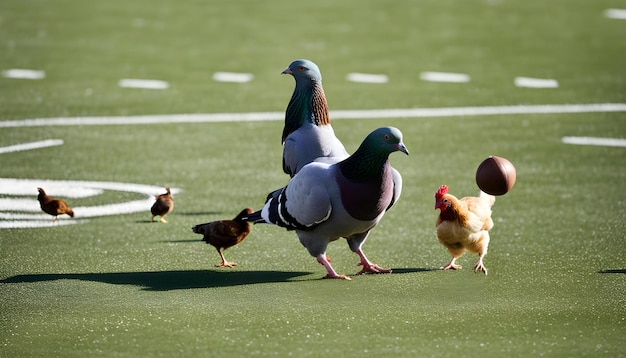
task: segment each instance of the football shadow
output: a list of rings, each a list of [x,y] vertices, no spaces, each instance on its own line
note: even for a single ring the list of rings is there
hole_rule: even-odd
[[[271,271],[230,271],[196,270],[189,270],[185,271],[126,272],[96,273],[43,274],[17,275],[1,280],[0,283],[27,283],[44,282],[60,280],[77,280],[97,282],[112,284],[137,286],[148,291],[166,291],[199,288],[213,288],[266,283],[288,282],[295,278],[311,274],[311,272]]]

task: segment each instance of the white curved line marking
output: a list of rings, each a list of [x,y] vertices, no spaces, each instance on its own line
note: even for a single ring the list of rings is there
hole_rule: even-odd
[[[88,181],[28,179],[0,178],[0,194],[17,195],[28,195],[32,198],[0,198],[0,219],[8,221],[0,221],[0,228],[29,227],[26,221],[38,220],[51,222],[51,217],[46,214],[27,214],[23,212],[41,212],[38,201],[36,199],[37,187],[42,187],[53,197],[71,197],[75,198],[99,195],[105,190],[122,191],[144,194],[146,198],[127,202],[101,205],[72,207],[75,213],[75,219],[71,220],[60,217],[58,222],[67,222],[76,223],[80,219],[103,216],[125,214],[144,211],[148,211],[154,202],[154,196],[164,192],[164,187],[129,183]],[[178,194],[181,190],[176,188],[171,188],[172,194]],[[37,226],[49,226],[41,224]]]

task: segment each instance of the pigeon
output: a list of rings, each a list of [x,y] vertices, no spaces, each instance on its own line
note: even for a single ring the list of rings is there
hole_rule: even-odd
[[[254,211],[250,208],[246,208],[241,211],[233,220],[220,220],[196,225],[191,229],[195,233],[204,235],[203,241],[215,247],[221,259],[221,264],[215,267],[233,267],[237,265],[236,263],[227,261],[221,251],[236,245],[243,241],[250,232],[251,228],[251,224],[243,219]]]
[[[56,223],[59,215],[67,214],[71,217],[74,217],[74,212],[64,200],[53,198],[47,195],[43,188],[38,188],[38,200],[40,204],[41,209],[46,213],[54,217],[52,223]]]
[[[313,162],[305,166],[281,189],[272,193],[262,209],[249,215],[246,220],[256,223],[265,223],[277,225],[295,231],[301,243],[327,270],[326,278],[351,279],[344,275],[339,275],[332,267],[325,254],[328,243],[343,237],[347,239],[350,249],[359,255],[362,269],[357,275],[367,273],[390,273],[392,269],[384,269],[368,260],[361,248],[369,233],[379,222],[387,210],[393,206],[401,196],[402,178],[389,164],[389,155],[397,150],[409,155],[408,150],[402,141],[402,134],[399,129],[392,127],[383,127],[375,130],[366,137],[355,153],[343,160],[333,164],[318,162]]]
[[[281,74],[291,74],[295,80],[295,88],[285,114],[285,122],[282,135],[283,151],[283,171],[292,177],[304,166],[314,161],[333,163],[346,159],[349,155],[341,141],[336,137],[330,120],[327,102],[322,85],[322,78],[321,73],[317,65],[309,60],[302,59],[293,61]]]
[[[157,195],[155,196],[156,200],[151,209],[151,215],[152,213],[151,221],[154,222],[155,216],[160,216],[160,221],[166,223],[168,222],[164,217],[172,211],[174,207],[174,203],[172,195],[169,187],[166,187],[166,194]]]

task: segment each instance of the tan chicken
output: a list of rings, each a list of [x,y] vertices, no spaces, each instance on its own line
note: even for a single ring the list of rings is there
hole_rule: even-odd
[[[38,200],[40,204],[41,209],[46,213],[53,216],[53,223],[57,222],[59,214],[60,215],[66,214],[74,218],[74,213],[73,211],[64,200],[53,198],[47,195],[43,188],[38,188]]]
[[[243,241],[249,233],[251,229],[251,223],[245,220],[254,210],[250,208],[245,208],[232,220],[221,220],[195,225],[192,229],[194,233],[203,234],[203,241],[215,247],[221,259],[221,264],[215,267],[233,267],[237,265],[236,263],[227,261],[224,256],[222,251],[228,248],[236,245]]]
[[[169,187],[166,187],[166,193],[155,196],[156,200],[151,209],[152,216],[150,221],[154,222],[155,216],[160,216],[160,221],[166,223],[167,223],[165,216],[170,213],[171,213],[174,207],[174,203],[172,195]]]
[[[467,251],[479,254],[478,261],[474,267],[474,272],[481,271],[487,274],[487,269],[483,263],[483,259],[487,252],[490,239],[489,230],[494,226],[491,216],[491,208],[495,202],[494,196],[481,192],[479,197],[464,197],[459,200],[454,196],[448,193],[447,185],[442,185],[435,195],[435,209],[441,210],[436,222],[436,231],[439,242],[447,248],[452,257],[451,261],[441,269],[462,269],[455,261]]]

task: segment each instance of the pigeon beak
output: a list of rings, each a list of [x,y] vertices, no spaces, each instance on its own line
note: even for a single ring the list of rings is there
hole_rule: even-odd
[[[282,70],[281,74],[293,74],[293,73],[289,67],[287,67],[283,72]]]
[[[406,154],[407,155],[409,155],[409,152],[405,145],[401,142],[397,144],[396,147],[398,150]]]

